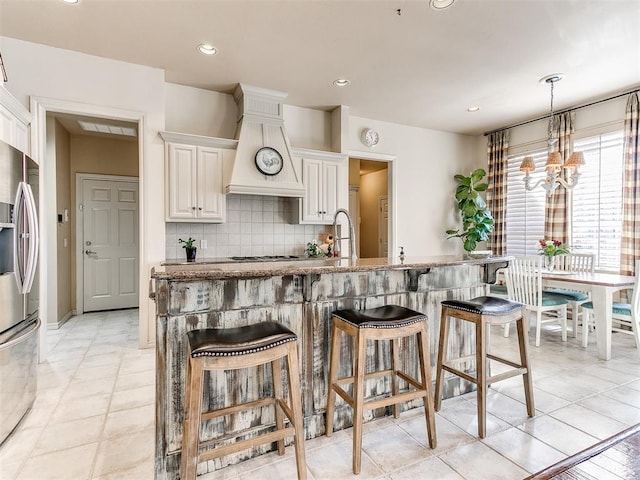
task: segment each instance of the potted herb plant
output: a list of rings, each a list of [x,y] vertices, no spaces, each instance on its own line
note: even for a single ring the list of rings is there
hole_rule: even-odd
[[[463,243],[463,248],[469,254],[475,250],[478,242],[485,242],[489,239],[488,234],[493,231],[494,225],[494,220],[491,213],[488,209],[485,201],[479,193],[487,190],[488,184],[481,181],[486,175],[485,169],[477,169],[468,176],[457,174],[453,177],[458,183],[455,195],[462,222],[462,228],[446,230],[448,238],[460,238]]]
[[[184,243],[183,248],[185,248],[187,260],[189,262],[195,262],[196,258],[197,249],[195,246],[195,241],[197,241],[190,236],[186,241],[182,239],[178,239],[179,243]]]

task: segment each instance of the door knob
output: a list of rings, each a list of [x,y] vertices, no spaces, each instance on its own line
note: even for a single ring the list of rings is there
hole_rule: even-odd
[[[86,251],[85,249],[85,253],[88,255],[92,255],[97,254],[97,252],[89,250],[88,248]]]

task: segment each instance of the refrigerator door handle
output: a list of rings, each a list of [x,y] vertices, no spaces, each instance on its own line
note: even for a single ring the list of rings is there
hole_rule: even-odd
[[[14,222],[15,226],[14,231],[14,268],[13,270],[19,293],[23,294],[24,292],[25,271],[24,264],[24,242],[23,238],[24,222],[24,188],[25,182],[19,182],[16,194],[16,198],[14,204]]]
[[[37,213],[34,197],[30,186],[25,182],[19,182],[15,203],[14,261],[14,272],[19,292],[23,294],[29,293],[35,276],[38,253],[38,244],[39,238],[38,234]],[[25,246],[29,247],[25,255]]]
[[[31,289],[35,276],[38,257],[39,234],[38,227],[37,211],[34,196],[30,185],[24,182],[25,192],[25,202],[29,232],[28,243],[29,247],[28,250],[27,263],[26,267],[23,293],[29,293]]]

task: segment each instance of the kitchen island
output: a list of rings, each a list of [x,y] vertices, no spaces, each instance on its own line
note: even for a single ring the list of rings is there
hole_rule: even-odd
[[[183,409],[186,357],[186,331],[201,328],[225,328],[248,325],[270,320],[278,321],[298,334],[303,410],[306,438],[324,435],[327,388],[331,311],[343,308],[363,309],[389,304],[401,305],[427,314],[432,367],[435,367],[440,302],[446,299],[466,299],[485,294],[487,284],[495,281],[496,269],[507,266],[508,258],[465,259],[461,255],[413,258],[339,259],[236,263],[197,263],[164,265],[153,270],[157,316],[156,435],[156,479],[178,479],[182,435]],[[242,402],[272,392],[270,366],[261,366],[253,369],[212,374],[205,379],[205,409]],[[225,431],[247,438],[263,432],[274,422],[272,409],[267,407],[204,422],[200,439],[226,438]],[[202,474],[271,450],[273,445],[264,446],[199,465],[198,473]],[[451,351],[462,356],[472,353],[472,329],[458,324],[448,346]],[[389,364],[389,346],[381,342],[368,345],[368,370]],[[444,386],[445,398],[471,391],[471,385],[458,377],[449,377]],[[352,411],[343,402],[336,406],[335,430],[352,426]],[[389,378],[379,378],[366,384],[366,395],[383,395],[390,390]],[[401,342],[401,358],[415,358],[415,338]],[[340,375],[347,375],[352,361],[351,348],[343,345],[341,364],[345,369]],[[367,412],[365,420],[389,414],[386,408]],[[415,376],[419,376],[415,362],[410,362],[402,369]],[[414,408],[422,405],[419,400],[402,408]]]

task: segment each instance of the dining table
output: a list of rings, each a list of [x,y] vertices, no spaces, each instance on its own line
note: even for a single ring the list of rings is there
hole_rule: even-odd
[[[590,293],[594,311],[596,330],[596,335],[598,358],[604,360],[609,360],[611,356],[611,339],[613,311],[612,307],[614,293],[626,289],[634,288],[636,280],[634,276],[605,273],[577,273],[559,270],[541,272],[544,287],[584,291]]]

